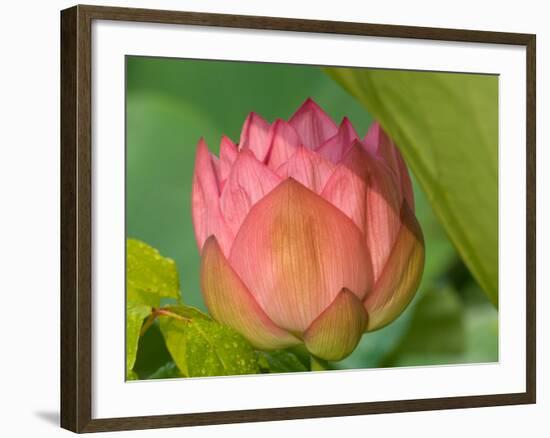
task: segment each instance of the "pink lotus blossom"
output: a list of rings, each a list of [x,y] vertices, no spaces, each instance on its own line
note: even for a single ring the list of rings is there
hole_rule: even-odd
[[[365,137],[361,139],[348,119],[344,118],[339,126],[312,100],[308,98],[288,121],[278,119],[271,124],[255,113],[250,113],[244,124],[238,146],[225,136],[221,141],[219,158],[210,153],[203,139],[198,143],[193,184],[192,207],[196,238],[201,255],[201,287],[208,309],[215,319],[234,328],[259,349],[280,349],[303,343],[311,354],[327,360],[341,360],[353,351],[364,332],[378,329],[393,321],[405,308],[414,296],[422,275],[424,260],[424,243],[421,230],[415,217],[412,185],[406,165],[399,151],[377,122],[372,125]]]

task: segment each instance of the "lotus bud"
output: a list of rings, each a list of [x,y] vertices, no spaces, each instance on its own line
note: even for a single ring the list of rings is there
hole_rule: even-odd
[[[201,257],[201,288],[207,306],[214,319],[237,330],[257,348],[265,350],[280,349],[303,344],[312,355],[327,360],[340,361],[354,350],[364,332],[379,329],[396,319],[411,301],[419,285],[424,265],[424,244],[422,232],[415,216],[412,186],[406,165],[399,151],[377,122],[372,125],[365,137],[361,139],[348,119],[344,118],[339,126],[312,100],[308,98],[288,121],[278,119],[270,124],[254,112],[245,120],[238,146],[225,136],[221,140],[219,158],[212,154],[203,139],[198,142],[193,183],[192,206],[194,230]]]

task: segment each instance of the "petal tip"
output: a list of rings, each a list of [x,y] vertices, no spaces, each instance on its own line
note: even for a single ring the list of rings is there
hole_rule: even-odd
[[[354,293],[347,288],[342,288],[333,301],[311,324],[304,334],[304,340],[307,350],[316,356],[326,360],[337,361],[346,357],[354,350],[367,326],[368,317],[361,301]]]

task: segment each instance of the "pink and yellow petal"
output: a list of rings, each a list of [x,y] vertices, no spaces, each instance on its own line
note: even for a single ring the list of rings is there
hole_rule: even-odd
[[[367,330],[372,331],[383,327],[398,317],[411,301],[419,286],[423,272],[425,253],[423,234],[414,214],[405,201],[401,211],[401,218],[402,224],[397,239],[383,270],[376,282],[373,290],[363,302],[369,316]]]
[[[373,266],[374,278],[378,278],[392,248],[401,225],[400,221],[401,195],[396,180],[391,171],[384,162],[373,157],[369,152],[365,151],[360,143],[356,141],[342,160],[342,164],[352,171],[361,181],[365,181],[367,185],[364,230]]]
[[[334,300],[312,323],[304,333],[304,342],[307,349],[311,354],[325,360],[338,361],[348,356],[354,350],[367,326],[367,313],[361,302],[354,293],[344,288],[339,293]]]
[[[201,285],[206,304],[210,313],[215,320],[231,327],[240,333],[256,348],[267,350],[285,348],[299,344],[300,340],[291,334],[276,326],[265,313],[249,292],[246,287],[232,268],[223,254],[215,238],[211,236],[205,243],[201,260]]]
[[[373,281],[369,256],[365,240],[361,232],[350,219],[324,199],[294,180],[288,178],[253,207],[244,221],[232,247],[230,263],[258,302],[275,324],[294,333],[302,333],[311,323],[333,300],[338,291],[345,287],[353,291],[361,300],[370,291]]]
[[[373,157],[356,142],[341,162],[361,179],[368,182],[366,196],[365,234],[373,266],[374,278],[378,278],[392,249],[401,225],[400,214],[402,200],[399,187],[394,176],[385,163]]]
[[[346,165],[339,164],[333,173],[326,183],[321,195],[324,198],[350,218],[360,230],[364,233],[366,228],[367,188],[367,182],[350,170]]]

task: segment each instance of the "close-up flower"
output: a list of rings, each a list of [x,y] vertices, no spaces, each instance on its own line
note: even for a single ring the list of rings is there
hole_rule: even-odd
[[[250,113],[244,123],[238,144],[223,136],[217,158],[202,138],[198,143],[193,181],[192,208],[194,230],[201,257],[201,288],[208,310],[214,319],[235,329],[255,347],[264,350],[280,349],[303,344],[312,355],[325,360],[338,361],[349,355],[356,347],[363,334],[381,328],[395,320],[411,301],[419,285],[424,265],[424,241],[422,231],[416,218],[412,185],[407,166],[397,147],[376,121],[362,139],[346,116],[338,126],[313,100],[307,99],[288,121],[279,119],[270,124],[256,113]]]

